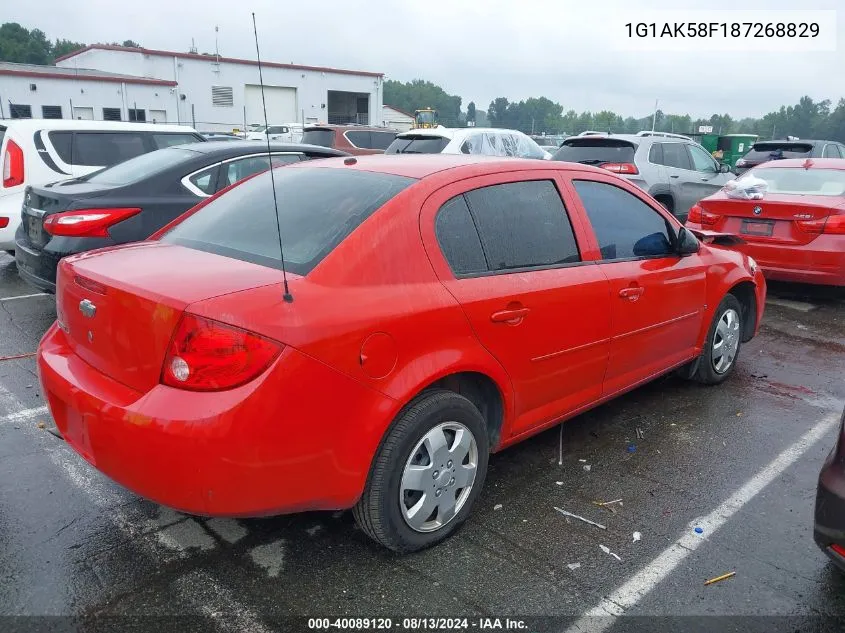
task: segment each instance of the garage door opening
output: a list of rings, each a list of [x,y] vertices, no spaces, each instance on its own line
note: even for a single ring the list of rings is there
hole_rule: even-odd
[[[328,124],[370,124],[370,94],[329,90],[328,95]]]
[[[264,95],[266,100],[267,118],[270,125],[288,124],[299,121],[297,117],[297,99],[296,88],[290,87],[270,86],[264,85]],[[264,124],[264,116],[261,89],[260,85],[247,85],[245,87],[245,115],[247,124]]]

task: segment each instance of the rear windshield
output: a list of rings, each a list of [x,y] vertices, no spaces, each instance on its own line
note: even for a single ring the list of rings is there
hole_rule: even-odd
[[[303,132],[301,143],[321,146],[330,148],[334,146],[334,131],[329,129],[308,129]]]
[[[140,181],[150,176],[167,170],[198,156],[197,152],[173,147],[146,153],[106,169],[97,172],[81,179],[93,183],[120,186]]]
[[[277,194],[279,223],[283,240],[286,268],[296,274],[306,275],[369,216],[393,197],[413,183],[414,179],[388,174],[352,170],[317,168],[274,169],[273,173]],[[281,266],[280,248],[269,171],[245,182],[218,198],[174,228],[161,240],[197,249],[276,268]]]
[[[428,154],[441,153],[451,140],[450,139],[441,137],[421,136],[396,138],[387,148],[385,154]]]
[[[776,168],[769,168],[761,167],[747,172],[740,178],[739,182],[751,177],[761,178],[767,182],[767,192],[774,194],[811,195],[828,196],[840,196],[845,195],[845,171],[832,169]]]
[[[588,139],[583,138],[566,140],[554,156],[554,160],[587,164],[618,163],[634,163],[635,146],[630,142],[616,139],[596,138]]]
[[[809,156],[812,150],[812,145],[805,143],[785,143],[770,142],[766,143],[755,143],[750,150],[743,158],[747,160],[758,161],[764,161],[793,158],[804,158]]]

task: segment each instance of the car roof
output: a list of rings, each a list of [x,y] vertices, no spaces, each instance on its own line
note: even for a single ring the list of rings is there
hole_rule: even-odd
[[[304,131],[319,129],[350,131],[355,130],[368,131],[397,132],[394,129],[381,126],[374,126],[351,124],[309,124],[304,127]],[[282,124],[285,125],[290,126],[290,124]]]
[[[197,133],[192,127],[185,125],[142,123],[115,121],[102,121],[59,119],[8,119],[0,121],[0,127],[5,127],[24,133],[42,130],[69,130],[92,131],[141,131],[164,132]]]
[[[567,144],[573,141],[580,143],[587,142],[595,142],[599,143],[611,140],[620,140],[636,144],[657,143],[670,143],[674,142],[681,143],[686,143],[695,142],[688,139],[676,137],[654,136],[648,135],[642,136],[635,134],[612,134],[608,135],[597,135],[575,136],[566,138],[562,143]]]
[[[224,159],[228,157],[254,153],[266,153],[268,144],[262,141],[240,140],[223,143],[215,143],[205,142],[184,144],[173,146],[179,148],[217,157]],[[345,152],[326,147],[306,144],[270,142],[269,146],[271,152],[315,152],[337,156],[348,156]]]
[[[839,142],[830,140],[806,139],[773,139],[769,140],[758,140],[752,145],[773,144],[797,144],[795,145],[807,144],[814,145],[822,143],[835,143],[840,144]]]
[[[786,159],[776,160],[760,164],[755,169],[762,167],[767,169],[774,168],[791,168],[795,169],[799,168],[810,169],[828,169],[845,170],[845,159],[827,158],[801,158],[797,159]]]
[[[451,128],[439,126],[435,128],[431,128],[413,129],[396,135],[399,138],[405,138],[409,136],[425,136],[447,138],[460,138],[475,133],[510,134],[516,134],[521,135],[525,134],[517,130],[502,128],[483,128],[479,127],[457,128]]]
[[[592,172],[606,176],[609,172],[592,166],[559,161],[553,162],[541,159],[507,158],[496,156],[473,154],[376,154],[343,159],[330,158],[314,163],[310,161],[293,164],[287,167],[296,168],[321,167],[350,169],[383,173],[418,179],[422,179],[440,172],[455,169],[471,172],[491,173],[537,169],[566,169],[572,171]]]

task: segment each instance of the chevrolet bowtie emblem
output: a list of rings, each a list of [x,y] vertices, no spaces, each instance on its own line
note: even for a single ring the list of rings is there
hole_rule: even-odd
[[[79,308],[80,312],[86,317],[91,318],[95,316],[96,312],[96,305],[88,299],[80,301]]]

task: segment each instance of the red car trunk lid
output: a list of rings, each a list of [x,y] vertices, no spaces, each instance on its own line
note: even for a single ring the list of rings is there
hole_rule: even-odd
[[[750,242],[757,240],[774,241],[795,244],[807,244],[819,236],[805,231],[798,226],[798,222],[822,219],[837,211],[844,203],[840,200],[825,196],[805,196],[778,194],[767,194],[762,200],[743,200],[731,199],[721,192],[699,201],[699,205],[705,212],[721,216],[714,224],[705,228],[714,231],[735,234]],[[765,225],[771,225],[769,230]]]
[[[274,269],[175,245],[150,242],[98,253],[80,255],[61,260],[57,288],[57,316],[75,353],[99,371],[135,390],[145,392],[158,384],[166,351],[177,324],[186,307],[197,301],[247,289],[281,282],[281,272]]]

